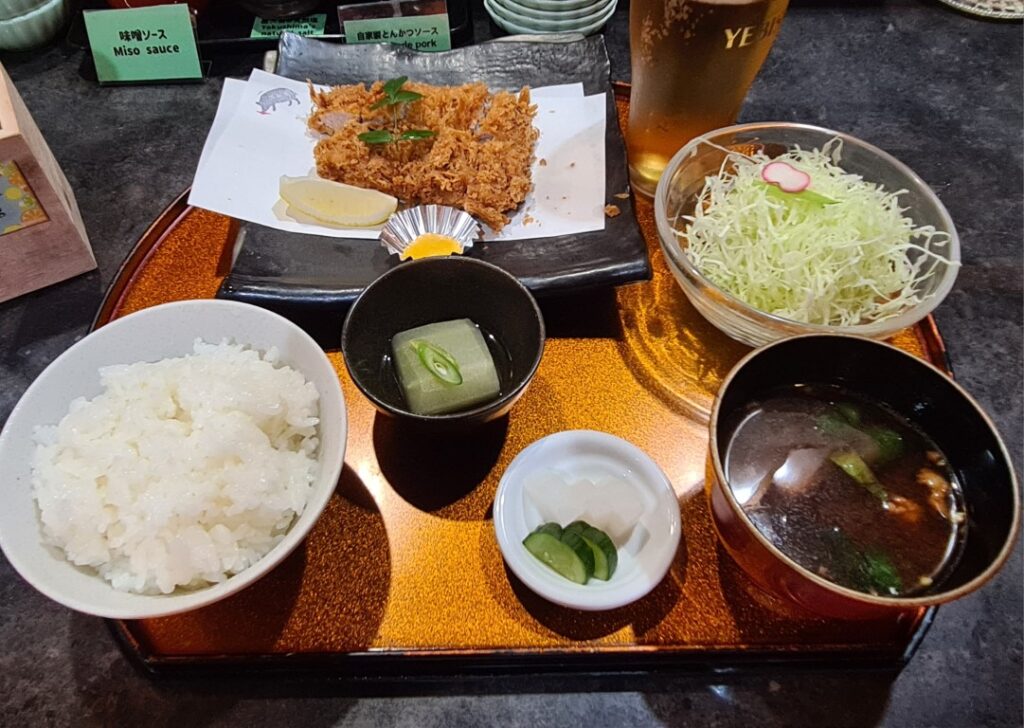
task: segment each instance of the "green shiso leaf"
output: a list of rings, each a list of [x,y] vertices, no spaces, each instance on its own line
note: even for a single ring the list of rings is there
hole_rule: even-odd
[[[406,76],[402,76],[388,80],[384,84],[382,90],[389,97],[394,97],[399,91],[409,78]]]
[[[358,139],[367,144],[386,144],[394,141],[394,135],[389,130],[375,130],[373,131],[365,132],[358,135]]]
[[[430,130],[415,129],[411,130],[402,131],[400,138],[402,140],[421,140],[431,138],[435,136],[436,132]]]

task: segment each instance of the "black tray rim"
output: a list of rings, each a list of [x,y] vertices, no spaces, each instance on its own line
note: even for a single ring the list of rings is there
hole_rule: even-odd
[[[541,687],[544,676],[592,679],[631,675],[643,680],[656,675],[669,677],[687,675],[722,676],[791,671],[860,671],[889,672],[895,677],[912,660],[933,623],[939,607],[926,608],[903,650],[888,650],[869,645],[831,649],[824,647],[798,651],[779,644],[747,649],[735,648],[705,650],[698,647],[663,647],[641,650],[628,646],[596,650],[552,649],[533,651],[528,649],[374,650],[344,653],[293,653],[250,655],[159,655],[148,651],[132,632],[132,621],[105,620],[117,645],[135,669],[153,679],[194,679],[244,676],[267,681],[281,676],[375,686],[385,695],[410,685],[437,683],[452,685],[472,679],[499,689],[501,678],[521,677]],[[626,680],[601,688],[624,692],[639,689]],[[557,692],[565,692],[564,684]]]

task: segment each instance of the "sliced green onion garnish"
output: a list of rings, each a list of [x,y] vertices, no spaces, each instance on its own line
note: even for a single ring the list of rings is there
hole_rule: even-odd
[[[443,382],[454,385],[462,385],[463,379],[457,363],[453,357],[442,348],[423,340],[415,340],[409,343],[416,352],[420,360],[430,373]]]
[[[887,491],[877,480],[874,474],[864,460],[855,452],[851,450],[846,450],[830,454],[830,460],[848,475],[885,504],[889,499]]]

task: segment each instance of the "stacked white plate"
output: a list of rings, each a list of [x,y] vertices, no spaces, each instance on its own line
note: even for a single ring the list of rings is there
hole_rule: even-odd
[[[0,0],[0,50],[26,50],[43,45],[56,36],[68,19],[68,0]]]
[[[565,33],[573,32],[588,35],[601,29],[614,13],[618,0],[484,0],[484,4],[491,17],[498,26],[512,34]]]

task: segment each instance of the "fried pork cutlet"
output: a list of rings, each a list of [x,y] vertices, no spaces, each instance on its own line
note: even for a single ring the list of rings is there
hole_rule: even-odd
[[[308,126],[326,136],[316,144],[314,154],[319,176],[352,185],[379,190],[410,204],[443,204],[466,210],[497,231],[510,221],[506,213],[521,205],[532,186],[531,171],[534,145],[539,134],[532,124],[537,107],[531,105],[528,88],[516,94],[501,91],[492,95],[482,83],[448,87],[407,82],[403,88],[422,94],[423,98],[402,107],[397,117],[391,108],[369,108],[384,96],[382,82],[376,82],[368,88],[361,84],[337,87],[321,92],[309,89],[314,105]],[[370,145],[357,138],[362,133],[378,129],[397,130],[424,129],[436,132],[430,139]]]

